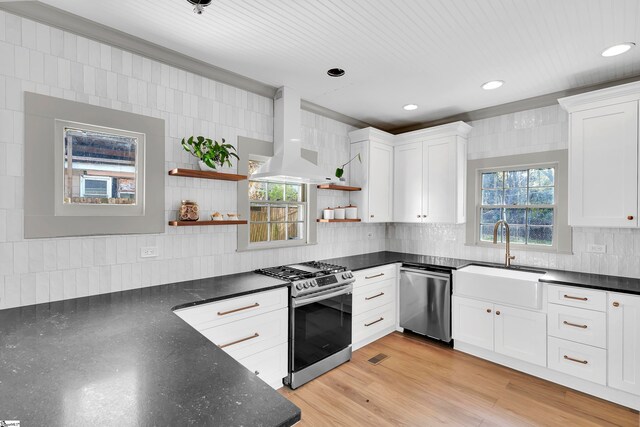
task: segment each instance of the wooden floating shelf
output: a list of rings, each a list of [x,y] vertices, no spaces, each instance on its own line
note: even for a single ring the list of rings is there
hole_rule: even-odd
[[[198,178],[218,180],[233,181],[239,181],[246,180],[248,177],[244,175],[233,174],[199,170],[185,169],[176,168],[169,171],[168,175],[175,176]]]
[[[345,186],[333,184],[320,184],[322,185],[317,185],[317,189],[322,189],[337,190],[342,191],[361,191],[361,188],[359,187]]]
[[[171,226],[176,226],[180,227],[185,226],[203,226],[232,225],[240,225],[247,224],[247,220],[230,220],[216,221],[210,220],[204,221],[170,221],[167,223]]]
[[[361,222],[361,219],[317,219],[317,222],[324,223],[344,223]]]

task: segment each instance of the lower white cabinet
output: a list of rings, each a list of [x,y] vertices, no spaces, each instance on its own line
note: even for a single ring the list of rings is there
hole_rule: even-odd
[[[397,289],[398,283],[397,266],[393,264],[354,272],[355,279],[353,294],[352,319],[352,349],[355,350],[376,340],[394,331],[397,324]]]
[[[608,366],[608,386],[620,390],[640,396],[640,297],[626,294],[608,293],[608,333],[609,337]]]
[[[452,307],[453,338],[457,341],[466,343],[517,359],[546,367],[546,314],[507,306],[493,304],[489,302],[454,296]]]
[[[599,384],[606,385],[607,371],[607,350],[553,337],[549,337],[548,342],[549,347],[548,354],[549,368],[576,377]]]
[[[276,389],[282,387],[282,379],[288,375],[288,291],[286,287],[274,290],[267,291],[177,310],[174,313],[181,318],[271,386]]]

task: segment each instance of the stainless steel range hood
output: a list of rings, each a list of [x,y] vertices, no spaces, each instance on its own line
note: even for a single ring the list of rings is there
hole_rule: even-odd
[[[300,97],[293,89],[286,87],[280,87],[276,93],[274,100],[274,156],[265,163],[251,176],[252,180],[305,183],[312,184],[328,183],[336,180],[331,174],[301,156],[301,120]]]

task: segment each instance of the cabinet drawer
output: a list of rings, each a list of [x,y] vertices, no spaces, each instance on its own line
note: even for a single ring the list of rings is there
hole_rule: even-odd
[[[288,307],[288,288],[281,288],[275,290],[256,293],[239,297],[227,299],[178,310],[173,312],[199,331],[219,325],[279,309]]]
[[[285,343],[239,360],[240,363],[276,390],[283,386],[282,379],[287,376],[288,350],[288,344]]]
[[[548,367],[555,370],[577,377],[600,384],[606,385],[607,359],[606,350],[552,337],[548,337]]]
[[[395,302],[395,279],[388,279],[381,282],[374,283],[354,289],[353,296],[353,315],[355,316],[384,305]]]
[[[354,284],[354,288],[365,286],[369,284],[383,281],[392,278],[396,278],[396,265],[394,264],[373,268],[365,270],[357,271],[353,273],[356,280]]]
[[[603,348],[607,348],[606,327],[606,314],[601,312],[566,306],[555,304],[548,304],[548,334],[551,336],[597,347]]]
[[[603,291],[591,290],[578,287],[569,287],[552,285],[548,285],[548,302],[563,305],[582,308],[599,311],[606,311],[606,293]]]
[[[391,303],[386,305],[364,313],[354,317],[353,320],[352,342],[357,343],[372,335],[391,327],[395,324],[395,304]]]
[[[210,328],[201,331],[202,334],[237,360],[281,344],[288,342],[288,308],[283,308],[278,310]]]

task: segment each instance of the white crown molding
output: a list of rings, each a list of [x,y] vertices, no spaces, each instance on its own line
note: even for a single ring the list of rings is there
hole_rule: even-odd
[[[402,134],[395,135],[395,143],[404,143],[433,138],[437,138],[451,136],[458,136],[466,138],[472,129],[472,126],[462,121],[458,121],[452,123],[426,128],[404,133]]]
[[[605,105],[609,105],[613,103],[621,103],[640,99],[640,82],[633,82],[598,90],[558,99],[558,102],[566,111],[571,112],[600,107]]]
[[[373,140],[384,143],[388,144],[392,144],[394,140],[395,136],[387,132],[371,127],[366,128],[357,130],[349,132],[349,136],[351,143],[355,143],[368,140]]]

